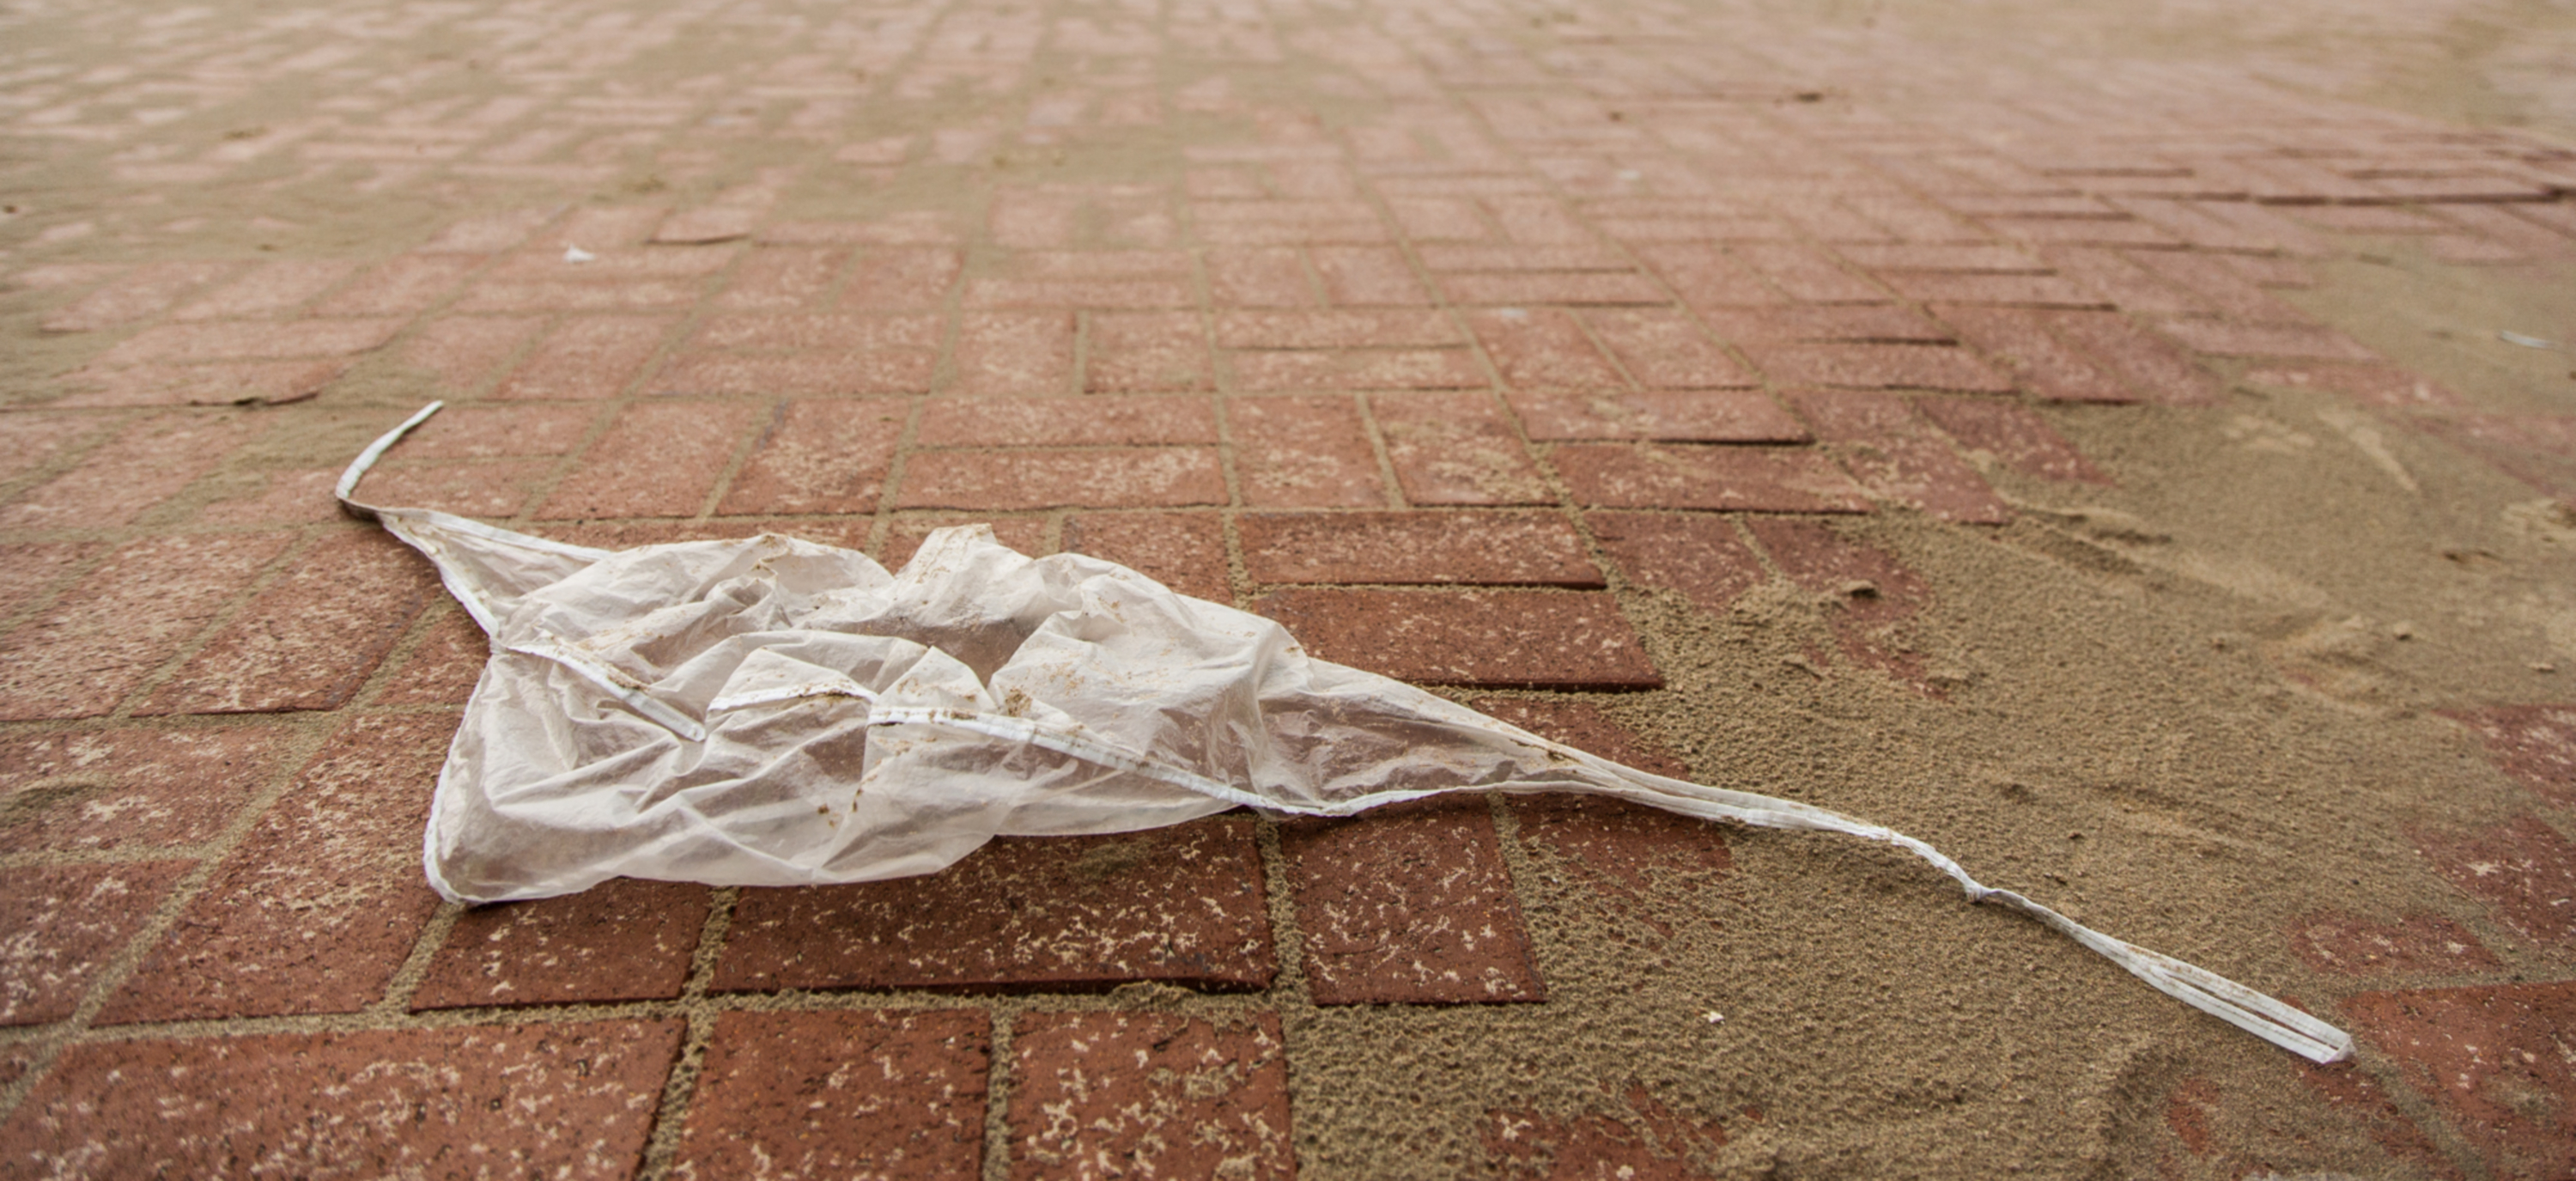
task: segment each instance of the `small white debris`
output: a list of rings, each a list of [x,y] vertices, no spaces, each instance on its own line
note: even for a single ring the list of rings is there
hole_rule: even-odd
[[[575,245],[568,245],[563,256],[563,261],[568,264],[576,264],[592,262],[598,256]]]
[[[2504,342],[2528,348],[2539,349],[2554,349],[2558,346],[2552,341],[2507,330],[2498,330],[2497,337]]]
[[[1714,1024],[1721,1023],[1724,1019],[1723,1013],[1713,1010],[1704,1012],[1703,1016],[1705,1021],[1710,1024]]]

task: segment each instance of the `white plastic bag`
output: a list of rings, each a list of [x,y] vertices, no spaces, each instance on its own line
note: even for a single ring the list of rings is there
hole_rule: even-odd
[[[2315,1018],[2206,971],[2097,933],[2013,892],[1987,888],[1922,841],[1804,804],[1649,775],[1547,740],[1394,680],[1309,657],[1275,621],[1176,593],[1126,567],[1073,553],[1032,559],[999,545],[984,525],[936,531],[896,574],[858,553],[775,535],[609,551],[566,545],[431,511],[363,505],[352,497],[359,478],[387,448],[440,407],[434,403],[369,446],[340,479],[338,497],[426,555],[493,645],[440,777],[424,844],[428,880],[447,899],[477,902],[561,896],[618,876],[752,887],[842,883],[938,872],[995,836],[1115,833],[1169,825],[1242,805],[1304,816],[1345,816],[1380,805],[1457,790],[1597,793],[1705,819],[1854,835],[1906,848],[1958,881],[1972,900],[2006,903],[2108,957],[2160,990],[2317,1062],[2348,1057],[2350,1037]]]

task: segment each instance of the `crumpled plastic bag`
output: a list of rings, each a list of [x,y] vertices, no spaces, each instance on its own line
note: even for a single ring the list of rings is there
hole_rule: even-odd
[[[1175,824],[1242,805],[1297,816],[1337,816],[1450,791],[1592,792],[1709,820],[1847,834],[1903,847],[1948,874],[1976,901],[2005,903],[2099,952],[2162,991],[2319,1063],[2349,1056],[2350,1037],[2326,1023],[2217,975],[2098,933],[2014,892],[1984,887],[1938,850],[1903,834],[1800,803],[1650,775],[1553,742],[1400,682],[1311,657],[1273,620],[1180,594],[1118,564],[1072,553],[1032,559],[998,544],[984,525],[936,531],[897,573],[855,552],[776,535],[611,551],[568,545],[433,511],[361,504],[355,485],[386,449],[440,407],[433,403],[362,452],[338,483],[340,501],[421,551],[491,641],[491,652],[440,774],[424,844],[428,880],[447,899],[484,902],[566,895],[619,876],[745,887],[848,883],[938,872],[996,836],[1117,833]]]

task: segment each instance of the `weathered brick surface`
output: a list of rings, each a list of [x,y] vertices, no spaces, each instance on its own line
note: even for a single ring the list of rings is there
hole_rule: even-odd
[[[439,588],[435,573],[419,555],[388,535],[373,530],[336,533],[296,556],[282,577],[268,586],[137,711],[141,713],[228,713],[331,709],[348,701]]]
[[[2027,474],[2053,480],[2106,484],[2112,480],[2096,467],[2036,411],[2011,401],[1970,398],[1926,397],[1915,404],[1920,411],[1969,454]]]
[[[1757,518],[1748,523],[1765,551],[1796,586],[1824,602],[1828,620],[1846,659],[1923,686],[1926,659],[1913,642],[1911,620],[1932,602],[1931,586],[1921,575],[1882,549],[1843,537],[1821,523],[1789,518]]]
[[[1478,393],[1381,395],[1371,400],[1388,456],[1406,500],[1418,505],[1506,505],[1544,503],[1552,499],[1520,440],[1512,433],[1492,395]]]
[[[779,405],[753,445],[751,453],[722,496],[716,511],[727,515],[777,513],[864,513],[876,509],[911,407],[895,399],[791,400]]]
[[[2468,832],[2422,832],[2414,841],[2433,868],[2468,894],[2492,905],[2499,920],[2536,940],[2576,948],[2576,844],[2536,816],[2524,816],[2503,824]]]
[[[685,1177],[878,1176],[969,1181],[982,1175],[987,1084],[991,1051],[990,1022],[983,1013],[971,1010],[728,1013],[719,1018],[694,1095],[674,1171]]]
[[[379,998],[437,903],[419,871],[420,835],[432,787],[455,726],[451,715],[362,718],[349,722],[291,783],[99,1016],[104,1023],[352,1011]]]
[[[1009,1175],[1015,1179],[1064,1176],[1203,1176],[1285,1181],[1295,1175],[1286,1047],[1276,1015],[1266,1013],[1220,1022],[1163,1013],[1030,1013],[1014,1023],[1010,1104]]]
[[[1812,391],[1792,395],[1791,402],[1816,429],[1820,440],[1834,448],[1846,467],[1880,500],[1914,508],[1939,519],[1990,524],[2010,521],[2012,513],[1991,488],[1932,431],[1905,400],[1891,395],[1850,391]]]
[[[1552,458],[1579,500],[1587,506],[1747,510],[1774,512],[1866,512],[1870,505],[1857,484],[1820,451],[1805,448],[1739,447],[1639,447],[1583,445],[1557,447]]]
[[[1355,400],[1338,397],[1286,398],[1234,398],[1227,407],[1245,501],[1254,506],[1278,507],[1384,506],[1387,502],[1376,453]]]
[[[674,402],[638,404],[624,410],[538,510],[538,516],[556,520],[605,517],[683,517],[697,514],[739,445],[753,428],[755,407],[739,403]]]
[[[2494,1176],[2541,1178],[2576,1174],[2576,1068],[2558,1048],[2563,1031],[2576,1024],[2576,983],[2538,983],[2485,987],[2360,994],[2341,1006],[2365,1040],[2396,1061],[2403,1078],[2433,1103]]]
[[[72,1049],[0,1130],[0,1140],[18,1146],[15,1160],[34,1172],[71,1176],[221,1175],[250,1166],[310,1178],[496,1174],[608,1179],[629,1176],[640,1161],[661,1087],[678,1050],[681,1025],[670,1021],[603,1022],[105,1042]],[[317,1118],[316,1096],[330,1096],[332,1118]]]
[[[2010,390],[2013,380],[1989,367],[1967,350],[1933,345],[1833,344],[1754,346],[1747,350],[1755,365],[1776,383],[1865,388],[1906,388],[1973,392]]]
[[[1436,684],[1625,688],[1654,687],[1662,683],[1632,630],[1608,595],[1507,591],[1449,593],[1322,589],[1279,591],[1260,600],[1255,609],[1283,623],[1313,654],[1401,679]]]
[[[1230,604],[1233,596],[1223,521],[1214,513],[1077,514],[1064,521],[1063,551],[1092,555],[1130,567],[1184,594]]]
[[[1210,448],[1147,448],[926,452],[912,458],[895,502],[897,507],[1007,510],[1058,507],[1176,507],[1223,504],[1227,497],[1218,457]]]
[[[257,570],[285,549],[289,538],[278,534],[149,537],[118,548],[78,583],[61,593],[48,610],[0,637],[0,719],[87,717],[105,713],[136,688],[250,583]]]
[[[249,422],[229,414],[174,414],[135,421],[114,439],[90,452],[75,467],[13,498],[0,512],[0,529],[92,528],[125,524],[223,462],[227,455],[256,432]]]
[[[2242,379],[2250,385],[2324,389],[2343,394],[2365,404],[2400,409],[2446,410],[2466,407],[2460,396],[2440,383],[2393,367],[2369,365],[2298,365],[2249,368]]]
[[[1547,440],[1633,439],[1665,441],[1743,443],[1791,443],[1808,441],[1808,429],[1767,394],[1754,390],[1662,390],[1631,393],[1608,391],[1514,391],[1506,397],[1532,439]]]
[[[1247,514],[1240,519],[1247,573],[1255,583],[1448,583],[1597,587],[1603,583],[1570,523],[1559,515],[1525,512],[1487,513],[1370,512],[1360,513]]]
[[[278,769],[287,735],[271,729],[118,729],[15,735],[0,741],[0,800],[6,800],[8,825],[0,830],[0,848],[10,852],[131,850],[195,846],[217,838]]]
[[[1103,989],[1131,980],[1165,980],[1218,991],[1264,988],[1276,971],[1250,820],[1232,815],[1123,836],[1002,839],[937,875],[845,886],[746,891],[738,904],[714,986],[726,990],[793,988],[929,988],[968,992]]]
[[[1281,842],[1295,899],[1309,991],[1318,1004],[1489,1003],[1541,1000],[1544,995],[1485,801],[1472,795],[1387,806],[1348,820],[1297,820],[1281,826]]]
[[[2576,802],[2576,706],[2536,705],[2459,712],[2452,716],[2478,734],[2490,756],[2505,774],[2547,797],[2562,802]]]
[[[592,399],[612,397],[624,391],[661,346],[673,323],[669,318],[650,316],[592,316],[566,318],[537,342],[520,365],[499,386],[494,395],[505,398]]]
[[[1629,1088],[1622,1111],[1592,1111],[1567,1118],[1538,1111],[1494,1110],[1480,1132],[1488,1165],[1502,1178],[1679,1178],[1705,1175],[1700,1161],[1712,1156],[1729,1138],[1721,1121],[1691,1118],[1673,1111],[1640,1086]]]
[[[1135,446],[1165,444],[1212,444],[1218,441],[1217,420],[1212,402],[1204,397],[1099,396],[1076,398],[974,398],[933,401],[924,407],[916,441],[924,447],[1083,446]]]
[[[2309,964],[2320,971],[2349,975],[2467,972],[2498,967],[2501,962],[2462,924],[2439,915],[2414,914],[2395,922],[2379,922],[2344,914],[2320,914],[2302,917],[2291,925],[2291,947]]]
[[[708,889],[694,884],[617,879],[573,896],[479,907],[460,916],[410,1001],[412,1010],[483,1006],[666,999],[680,994],[708,909]]]
[[[1732,520],[1712,515],[1597,512],[1586,515],[1586,522],[1611,562],[1630,580],[1646,588],[1679,592],[1706,611],[1724,611],[1741,594],[1767,577],[1751,547],[1744,542]]]
[[[176,881],[194,865],[184,860],[102,865],[72,865],[0,869],[0,929],[9,933],[0,946],[0,1026],[38,1024],[68,1018],[104,969],[143,926]]]

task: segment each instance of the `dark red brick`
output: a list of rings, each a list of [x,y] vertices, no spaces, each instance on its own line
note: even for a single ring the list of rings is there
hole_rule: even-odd
[[[22,493],[0,511],[0,528],[21,529],[101,528],[124,525],[225,461],[232,452],[253,436],[254,427],[235,415],[182,414],[141,418],[61,474]]]
[[[2418,832],[2414,843],[2437,871],[2467,893],[2492,905],[2503,922],[2533,939],[2576,948],[2576,844],[2536,817],[2524,816],[2501,825],[2465,833]]]
[[[713,987],[726,991],[767,991],[782,988],[917,988],[973,992],[1104,990],[1127,981],[1160,980],[1220,991],[1265,989],[1276,972],[1252,820],[1244,816],[1225,816],[1125,835],[1001,839],[937,874],[844,886],[746,890],[738,903]]]
[[[1724,611],[1743,593],[1766,578],[1759,560],[1728,518],[1695,514],[1593,513],[1586,515],[1586,522],[1610,559],[1630,580],[1646,588],[1679,592],[1706,611]]]
[[[2446,410],[2466,408],[2467,403],[2443,384],[2392,366],[2374,365],[2306,365],[2293,367],[2263,367],[2246,371],[2242,380],[2249,385],[2321,389],[2345,395],[2367,405],[2399,409]]]
[[[336,708],[349,700],[412,621],[440,590],[435,571],[411,549],[379,530],[335,533],[297,556],[286,570],[136,711],[140,714],[269,712]]]
[[[1929,397],[1917,401],[1919,410],[1966,451],[2027,474],[2055,480],[2108,484],[2111,479],[2088,461],[2038,413],[2016,402],[1996,399]]]
[[[0,644],[0,719],[89,717],[110,711],[249,585],[257,571],[286,547],[288,535],[271,533],[153,537],[120,547],[86,577],[60,595],[49,610],[15,627]]]
[[[285,732],[267,729],[116,730],[16,735],[0,741],[0,801],[5,801],[7,825],[0,829],[0,848],[10,852],[113,850],[196,845],[216,838],[277,770]]]
[[[1124,565],[1186,595],[1230,604],[1233,600],[1223,519],[1215,513],[1127,513],[1119,514],[1081,514],[1068,517],[1064,523],[1063,552],[1087,554]]]
[[[1586,318],[1598,338],[1611,350],[1637,383],[1650,389],[1693,389],[1748,388],[1757,384],[1752,374],[1687,314],[1666,309],[1623,309],[1590,311]]]
[[[2101,363],[2149,401],[2170,404],[2207,404],[2218,400],[2218,388],[2208,373],[2198,366],[2187,352],[2142,328],[2125,316],[2109,312],[2056,311],[2039,313],[2047,329]]]
[[[70,1017],[96,979],[147,922],[175,882],[194,865],[184,860],[122,864],[33,866],[0,869],[0,930],[9,934],[0,944],[0,1026],[42,1024]]]
[[[1566,1118],[1535,1110],[1491,1112],[1482,1133],[1487,1162],[1495,1175],[1508,1181],[1542,1178],[1552,1181],[1598,1178],[1643,1181],[1708,1176],[1705,1164],[1729,1139],[1719,1121],[1696,1119],[1676,1113],[1637,1085],[1625,1095],[1625,1109],[1617,1112],[1592,1111]]]
[[[1226,409],[1245,503],[1266,507],[1384,506],[1387,502],[1377,458],[1356,402],[1346,397],[1267,397],[1229,399]]]
[[[421,834],[434,784],[456,724],[452,715],[360,717],[344,725],[257,824],[100,1015],[101,1023],[355,1011],[380,998],[438,902],[420,871]]]
[[[2348,975],[2439,972],[2452,973],[2499,967],[2500,963],[2473,934],[2453,920],[2432,914],[2415,914],[2389,924],[2344,914],[2318,914],[2304,917],[2290,924],[2292,950],[2317,971]]]
[[[934,400],[925,405],[916,442],[923,447],[1090,446],[1135,446],[1165,444],[1215,444],[1219,438],[1212,400],[1194,396],[1091,396],[1070,398],[988,397]]]
[[[1521,441],[1512,433],[1492,395],[1483,393],[1417,393],[1379,395],[1371,399],[1390,462],[1407,500],[1420,505],[1503,505],[1545,503],[1553,500]]]
[[[1992,524],[2010,521],[2012,512],[1990,487],[1928,427],[1905,400],[1891,395],[1851,391],[1810,391],[1790,395],[1790,401],[1816,428],[1820,440],[1836,449],[1846,467],[1880,500],[1911,506],[1938,519]]]
[[[468,700],[491,653],[488,637],[461,608],[445,611],[435,618],[426,633],[374,697],[375,705],[462,705]]]
[[[1638,447],[1611,445],[1568,445],[1556,447],[1553,459],[1579,501],[1589,506],[1741,510],[1776,512],[1866,512],[1871,507],[1858,486],[1822,452],[1811,448],[1771,447]]]
[[[462,1007],[668,999],[681,993],[708,909],[708,888],[696,884],[646,881],[620,878],[571,896],[476,907],[459,917],[409,1004],[413,1011]]]
[[[1256,583],[1356,583],[1602,586],[1601,574],[1585,556],[1581,539],[1562,516],[1541,513],[1367,512],[1360,513],[1250,514],[1240,518],[1247,573]]]
[[[1296,907],[1310,997],[1318,1004],[1491,1003],[1543,1000],[1544,995],[1486,803],[1481,796],[1467,795],[1384,807],[1348,820],[1294,820],[1280,825],[1280,838]]]
[[[897,399],[785,401],[772,414],[753,451],[722,496],[716,511],[728,515],[776,513],[866,513],[875,511],[911,406]]]
[[[1162,1012],[1027,1013],[1014,1023],[1008,1175],[1016,1181],[1046,1177],[1222,1177],[1247,1181],[1286,1181],[1296,1175],[1285,1042],[1275,1015],[1266,1012],[1221,1023]]]
[[[251,1166],[294,1177],[526,1176],[607,1181],[628,1176],[639,1166],[663,1085],[678,1052],[683,1022],[605,1021],[591,1023],[237,1036],[93,1043],[72,1048],[0,1131],[19,1163],[35,1171],[67,1176],[219,1176]],[[315,1105],[329,1095],[328,1115]]]
[[[567,319],[550,332],[494,393],[501,398],[590,399],[614,397],[623,392],[658,350],[675,322],[661,316],[592,316]]]
[[[1758,541],[1795,585],[1826,602],[1827,620],[1846,659],[1921,687],[1930,686],[1924,675],[1925,657],[1914,644],[1912,620],[1932,603],[1930,583],[1891,554],[1870,545],[1844,538],[1820,522],[1785,518],[1758,518],[1748,522]]]
[[[945,508],[1003,510],[1055,507],[1175,507],[1224,504],[1228,498],[1215,453],[1209,449],[1175,447],[1022,451],[923,452],[912,457],[896,503],[899,508]]]
[[[2012,379],[1992,369],[1967,349],[1928,345],[1826,344],[1757,346],[1747,350],[1753,361],[1774,383],[1865,388],[1904,388],[1974,392],[2000,392],[2015,388]]]
[[[652,402],[632,405],[621,413],[606,435],[597,440],[539,510],[538,517],[555,520],[600,517],[683,517],[697,515],[740,442],[752,429],[758,407],[740,403]]]
[[[1534,440],[1615,439],[1699,442],[1761,443],[1804,442],[1810,438],[1807,428],[1765,393],[1749,390],[1653,390],[1641,392],[1516,391],[1505,396]]]
[[[1688,766],[1661,745],[1634,733],[1591,702],[1556,699],[1487,697],[1472,702],[1474,709],[1533,733],[1629,767],[1669,777],[1688,778]],[[1511,802],[1516,813],[1532,802],[1579,801],[1589,797],[1518,797]],[[1693,820],[1690,824],[1705,829],[1704,822]]]
[[[990,1019],[974,1009],[913,1011],[733,1012],[720,1015],[693,1098],[673,1174],[688,1177],[892,1177],[972,1181],[981,1177],[991,1044]]]
[[[2506,775],[2561,803],[2576,803],[2576,705],[2531,705],[2458,712],[2448,715],[2472,729],[2483,739],[2490,756]]]
[[[1651,688],[1662,682],[1615,602],[1606,594],[1505,591],[1445,593],[1369,590],[1300,589],[1275,592],[1256,603],[1256,609],[1285,625],[1316,656],[1417,683],[1532,687]]]
[[[2360,994],[2342,1003],[2361,1036],[2397,1062],[2401,1076],[2432,1101],[2494,1177],[2537,1178],[2576,1176],[2576,1068],[2562,1048],[2566,1030],[2576,1027],[2576,982]]]

